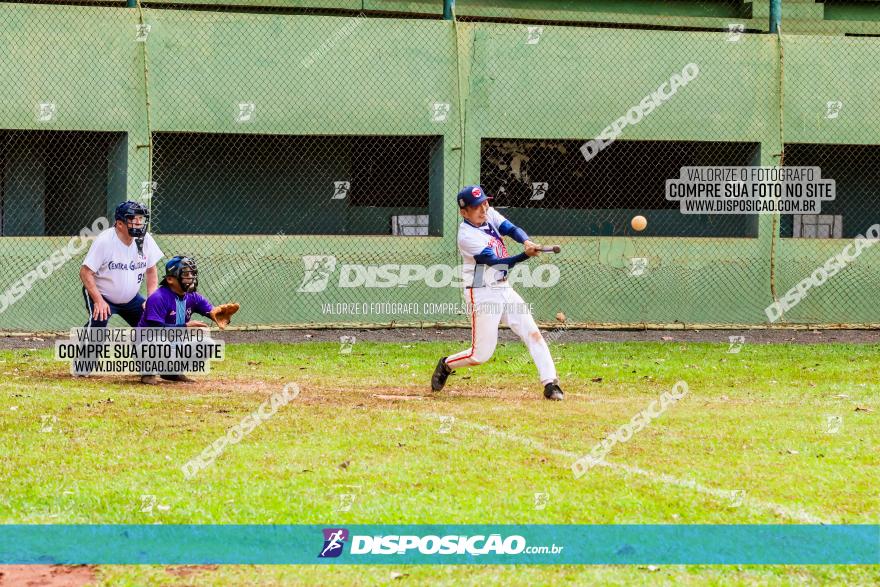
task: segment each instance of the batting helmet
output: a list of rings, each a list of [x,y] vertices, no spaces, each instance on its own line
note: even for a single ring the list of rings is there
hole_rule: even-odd
[[[127,201],[118,205],[115,210],[115,220],[121,220],[126,224],[129,235],[134,238],[143,238],[146,234],[147,230],[146,228],[149,221],[149,211],[145,205],[134,201]],[[144,219],[143,225],[139,227],[130,227],[128,222],[137,216],[142,216]]]
[[[165,278],[163,278],[162,285],[167,285],[167,278],[170,276],[176,278],[181,288],[187,293],[196,291],[198,284],[198,272],[196,263],[194,259],[186,256],[175,256],[166,263],[165,267],[166,269]]]

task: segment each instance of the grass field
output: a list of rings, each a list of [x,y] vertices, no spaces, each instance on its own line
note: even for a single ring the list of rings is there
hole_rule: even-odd
[[[545,402],[522,344],[502,344],[490,364],[454,374],[442,394],[432,395],[427,384],[438,357],[460,349],[458,343],[358,343],[344,355],[338,343],[228,345],[228,359],[196,383],[143,387],[132,378],[70,378],[67,364],[52,361],[50,351],[0,351],[0,523],[256,523],[260,524],[449,523],[877,523],[880,506],[880,383],[880,349],[874,345],[745,345],[735,354],[726,345],[702,343],[551,344],[567,399],[562,403]],[[155,566],[107,566],[93,569],[95,582],[111,584],[498,584],[878,584],[880,567],[660,566],[441,567],[423,566],[236,566],[180,569]],[[290,381],[300,385],[301,394],[190,481],[179,468]],[[576,480],[570,465],[680,380],[688,383],[689,393],[625,443],[616,444],[602,465]],[[535,493],[546,494],[545,506],[536,505]]]

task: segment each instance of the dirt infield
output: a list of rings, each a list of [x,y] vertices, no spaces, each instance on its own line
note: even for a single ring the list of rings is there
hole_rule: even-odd
[[[68,587],[76,587],[94,584],[96,578],[94,566],[80,565],[0,565],[0,586]]]
[[[880,342],[880,332],[873,330],[796,330],[770,329],[722,330],[611,330],[567,329],[562,327],[554,329],[544,329],[545,334],[552,334],[551,344],[591,342],[697,342],[728,343],[735,342],[730,337],[744,337],[740,342],[751,344],[808,344],[831,343],[874,344]],[[342,336],[355,337],[356,341],[393,343],[446,341],[466,343],[470,341],[470,330],[463,328],[393,328],[385,329],[242,330],[235,331],[214,332],[214,336],[232,344],[241,343],[252,344],[269,342],[291,344],[307,342],[339,342]],[[0,333],[0,350],[52,348],[57,334],[24,335]],[[513,341],[518,339],[509,329],[503,328],[499,334],[499,341]]]

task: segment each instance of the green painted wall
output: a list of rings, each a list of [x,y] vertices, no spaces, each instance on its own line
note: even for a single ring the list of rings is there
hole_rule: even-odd
[[[824,19],[830,20],[880,21],[880,4],[873,2],[841,1],[836,1],[832,2],[827,0],[824,4]]]
[[[442,137],[442,151],[432,158],[434,192],[442,181],[442,236],[422,237],[295,235],[156,235],[167,256],[184,251],[198,256],[204,291],[218,301],[233,299],[244,303],[237,324],[351,323],[464,321],[463,315],[396,312],[349,316],[323,312],[321,303],[406,302],[420,304],[461,301],[457,288],[340,289],[332,285],[321,293],[302,293],[303,255],[333,255],[338,263],[457,264],[454,233],[458,222],[453,196],[461,182],[479,181],[481,139],[491,137],[589,139],[689,62],[699,63],[700,76],[637,126],[626,128],[627,140],[737,141],[760,144],[760,164],[771,165],[780,151],[779,50],[775,36],[746,34],[739,42],[728,42],[726,32],[686,32],[546,26],[538,44],[527,44],[523,25],[305,15],[297,16],[146,10],[146,22],[153,26],[147,45],[148,97],[144,92],[143,45],[135,42],[136,10],[9,4],[0,13],[0,53],[12,56],[0,62],[0,83],[7,93],[0,103],[0,129],[105,130],[127,133],[127,187],[134,197],[150,177],[146,101],[150,102],[150,130],[159,132],[325,135],[426,135]],[[810,242],[775,239],[773,217],[761,216],[755,238],[606,237],[534,235],[564,245],[564,255],[540,263],[559,262],[561,283],[550,289],[520,288],[540,321],[550,321],[560,309],[576,322],[631,323],[763,323],[763,309],[771,300],[771,251],[775,251],[776,291],[782,293],[843,246],[843,241]],[[880,43],[874,39],[798,35],[785,37],[785,140],[793,142],[876,143],[880,124],[872,98],[880,87],[876,66]],[[878,267],[880,251],[869,250],[849,269],[787,316],[790,321],[877,322],[870,277]],[[74,260],[0,314],[0,329],[66,328],[84,322]],[[0,238],[0,292],[67,239],[45,238]],[[826,98],[844,101],[847,116],[833,122],[823,118]],[[256,120],[244,126],[234,120],[239,102],[256,102]],[[161,201],[163,178],[153,177],[159,184],[154,210],[159,228],[173,209]],[[34,109],[45,100],[58,104],[56,119],[38,123]],[[648,258],[648,272],[634,277],[626,267],[631,257]],[[432,105],[440,101],[452,105],[446,121],[433,121]],[[247,201],[225,214],[248,214]],[[203,202],[193,200],[189,208],[204,214]]]

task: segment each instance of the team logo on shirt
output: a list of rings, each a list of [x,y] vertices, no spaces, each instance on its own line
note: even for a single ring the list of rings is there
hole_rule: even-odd
[[[501,238],[491,225],[487,223],[479,229],[491,239],[487,244],[498,257],[508,257],[506,246]]]
[[[128,263],[124,262],[114,262],[112,261],[108,263],[108,270],[129,270],[133,271],[142,269],[146,268],[147,264],[146,260],[142,259],[142,260],[136,262],[132,261]]]
[[[506,247],[502,240],[492,237],[487,245],[492,248],[493,251],[497,256],[502,258],[507,256],[507,252]]]

